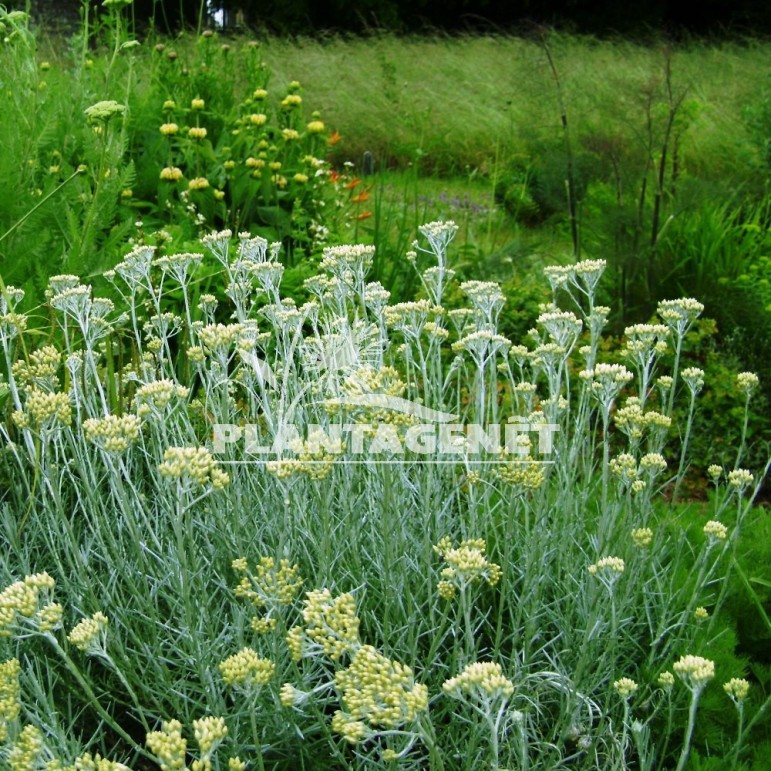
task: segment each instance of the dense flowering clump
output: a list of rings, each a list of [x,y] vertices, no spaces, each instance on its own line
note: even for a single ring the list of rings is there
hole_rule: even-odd
[[[305,624],[304,633],[310,641],[320,646],[324,653],[332,659],[337,660],[344,654],[355,650],[359,645],[359,619],[356,614],[355,601],[349,592],[333,598],[328,588],[318,591],[307,592],[302,614]]]
[[[348,716],[354,720],[361,720],[376,728],[392,728],[415,721],[419,712],[426,710],[428,705],[428,692],[426,686],[414,682],[412,670],[407,666],[386,658],[370,645],[363,645],[356,652],[349,667],[335,674],[335,685],[340,695],[341,703]]]

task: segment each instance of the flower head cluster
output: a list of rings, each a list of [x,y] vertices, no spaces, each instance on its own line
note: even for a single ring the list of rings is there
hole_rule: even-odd
[[[724,684],[723,688],[725,692],[737,706],[743,702],[748,697],[750,688],[750,684],[745,678],[733,678]]]
[[[13,722],[19,716],[21,708],[20,701],[20,684],[19,679],[20,665],[16,658],[0,663],[0,745],[6,741],[8,734],[8,724]]]
[[[253,649],[246,647],[240,651],[221,662],[218,668],[226,684],[232,686],[237,686],[247,689],[255,687],[260,687],[266,684],[273,678],[275,671],[275,664],[270,660],[259,656]]]
[[[504,482],[524,492],[538,489],[543,485],[545,478],[545,469],[543,464],[534,461],[528,462],[532,458],[525,456],[521,462],[502,464],[496,467],[495,472],[496,476]]]
[[[633,379],[633,375],[624,365],[616,364],[597,363],[593,369],[580,371],[578,376],[589,384],[593,394],[607,409],[624,386]]]
[[[40,729],[32,725],[26,725],[21,731],[6,757],[9,768],[13,771],[29,771],[43,767],[41,762],[46,748],[43,734]]]
[[[715,671],[715,666],[713,661],[699,656],[691,655],[687,655],[680,658],[673,666],[674,671],[688,687],[695,691],[699,691],[703,689],[710,680],[714,677]]]
[[[392,729],[404,724],[414,722],[420,712],[426,710],[428,705],[428,692],[425,686],[414,682],[413,673],[410,667],[388,659],[370,645],[364,645],[357,650],[349,666],[335,675],[335,684],[348,720],[365,721],[372,727]]]
[[[146,739],[146,743],[149,749],[156,757],[160,764],[161,771],[175,771],[186,768],[186,760],[187,742],[182,735],[182,724],[177,720],[164,721],[161,730],[148,733]]]
[[[210,351],[226,349],[233,345],[238,338],[242,331],[242,324],[212,324],[201,328],[198,332],[199,339],[204,347]]]
[[[751,472],[745,469],[740,468],[729,471],[728,476],[728,485],[732,488],[740,493],[753,482],[754,478]]]
[[[138,388],[134,396],[134,405],[139,416],[144,417],[154,412],[159,413],[166,409],[173,397],[185,400],[189,395],[189,388],[179,385],[168,379],[163,379],[144,384]]]
[[[44,572],[27,576],[22,580],[12,583],[0,592],[0,637],[8,637],[12,635],[14,629],[19,622],[20,618],[30,620],[32,624],[43,631],[49,631],[56,624],[52,608],[60,608],[60,606],[45,602],[49,593],[53,590],[55,583],[53,578],[48,574]]]
[[[304,638],[319,646],[328,657],[335,660],[359,647],[359,622],[353,597],[349,592],[333,598],[328,588],[307,592],[303,612],[304,627],[295,627],[289,632],[287,641],[294,659],[298,660],[302,655],[302,646]]]
[[[210,485],[213,489],[218,490],[224,488],[230,482],[228,474],[219,469],[213,457],[208,449],[201,447],[168,447],[164,453],[164,461],[157,467],[162,477],[190,480],[202,486]]]
[[[715,543],[719,541],[725,541],[728,535],[728,530],[726,526],[720,522],[715,520],[710,520],[704,525],[703,530],[704,533],[708,538],[711,543]]]
[[[659,316],[662,320],[677,336],[682,337],[688,330],[693,323],[704,310],[703,304],[692,298],[681,298],[674,300],[664,300],[659,303],[657,311]]]
[[[630,678],[625,677],[615,681],[614,680],[613,687],[622,699],[629,699],[638,689],[638,684]]]
[[[259,634],[263,634],[275,628],[277,621],[271,614],[278,605],[290,605],[303,583],[299,573],[299,566],[291,564],[289,560],[281,559],[277,566],[273,557],[262,557],[256,565],[254,575],[250,572],[245,558],[240,558],[233,561],[232,568],[242,575],[235,589],[235,596],[248,600],[257,608],[267,608],[267,614],[263,617],[254,617],[251,623],[252,629]]]
[[[132,444],[138,440],[140,431],[140,422],[137,416],[130,414],[120,416],[110,415],[103,418],[91,418],[86,420],[83,425],[84,432],[86,439],[101,448],[106,452],[118,454],[127,450]]]
[[[653,539],[653,531],[649,528],[639,528],[631,530],[631,538],[637,548],[644,548],[650,545]]]
[[[228,730],[223,717],[208,716],[203,718],[193,721],[194,736],[201,752],[201,757],[197,767],[202,771],[210,769],[211,757],[214,752],[227,735]]]
[[[482,702],[488,702],[494,699],[508,700],[514,692],[514,684],[504,676],[501,666],[493,662],[476,662],[467,665],[460,674],[450,678],[443,683],[442,688],[444,693],[455,698],[463,699],[469,697]]]
[[[120,104],[114,100],[102,100],[86,108],[84,112],[89,123],[95,124],[107,122],[117,115],[122,115],[127,109],[125,105]]]
[[[749,372],[742,372],[738,374],[736,379],[738,388],[749,397],[757,388],[760,382],[758,377],[755,373]]]
[[[90,618],[86,618],[80,621],[71,631],[67,637],[68,641],[75,647],[84,652],[89,653],[98,653],[104,649],[105,637],[108,624],[108,618],[102,613],[97,611]]]
[[[29,361],[21,359],[14,363],[12,367],[13,374],[17,381],[26,386],[33,386],[40,387],[48,391],[54,390],[58,385],[57,373],[61,362],[61,354],[54,346],[45,346],[29,354]]]
[[[445,221],[436,221],[424,224],[418,228],[420,233],[425,237],[429,244],[431,250],[437,258],[439,265],[443,267],[447,248],[457,233],[459,228],[457,224],[451,220]]]
[[[473,539],[462,541],[458,547],[454,547],[449,537],[444,537],[434,548],[435,552],[443,559],[447,566],[440,572],[442,579],[437,586],[440,596],[450,600],[454,597],[457,588],[463,588],[467,585],[484,581],[491,586],[495,586],[500,580],[502,573],[500,566],[487,560],[485,556],[486,542],[482,539]]]
[[[681,374],[683,379],[694,397],[701,391],[704,385],[704,372],[702,369],[695,367],[690,367],[682,370]]]
[[[23,412],[15,412],[13,416],[16,423],[21,427],[37,426],[40,430],[58,427],[69,426],[72,420],[72,411],[69,394],[64,392],[51,392],[31,387],[28,392]]]
[[[587,569],[590,575],[604,578],[611,583],[618,579],[623,573],[625,569],[625,563],[623,559],[616,557],[610,556],[602,558],[595,563],[591,565]]]

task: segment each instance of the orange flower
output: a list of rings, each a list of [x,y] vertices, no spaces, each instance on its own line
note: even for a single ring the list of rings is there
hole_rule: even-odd
[[[357,215],[356,218],[358,220],[364,220],[369,218],[373,216],[373,212],[371,211],[366,211]]]
[[[361,203],[367,201],[369,198],[369,192],[365,189],[356,195],[351,198],[351,202],[356,203]]]
[[[340,179],[341,175],[339,172],[333,169],[334,170],[331,170],[329,174],[329,178],[332,183],[335,183]]]
[[[339,142],[342,138],[338,131],[334,131],[328,139],[327,142],[327,146],[332,146]]]
[[[360,184],[361,180],[358,178],[354,178],[351,180],[345,185],[345,189],[352,190]]]

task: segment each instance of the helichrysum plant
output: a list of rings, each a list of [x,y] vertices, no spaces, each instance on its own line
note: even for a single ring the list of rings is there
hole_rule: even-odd
[[[671,501],[689,468],[689,438],[710,378],[687,360],[688,336],[703,309],[695,299],[665,301],[650,324],[628,326],[618,347],[603,336],[610,310],[596,301],[606,263],[593,259],[545,270],[552,294],[525,341],[509,339],[502,329],[508,298],[494,282],[456,279],[451,248],[458,227],[450,221],[425,224],[401,267],[414,273],[421,296],[399,303],[370,275],[377,253],[368,245],[323,246],[317,273],[305,279],[306,300],[286,298],[282,243],[247,231],[218,230],[179,251],[135,242],[108,274],[110,300],[73,274],[54,275],[43,298],[52,326],[45,338],[32,331],[20,289],[0,291],[0,326],[6,418],[0,425],[1,521],[8,545],[0,612],[0,763],[115,768],[107,763],[205,768],[277,767],[289,759],[318,767],[546,768],[683,767],[706,746],[698,727],[711,719],[707,688],[735,705],[738,726],[709,739],[710,752],[738,764],[763,713],[741,678],[741,662],[714,648],[756,494],[768,469],[744,468],[740,446],[735,461],[710,464],[708,513],[689,529]],[[262,87],[243,105],[225,151],[206,91],[164,105],[158,138],[168,153],[157,182],[205,228],[212,212],[258,185],[260,194],[284,202],[328,178],[323,164],[315,168],[302,143],[323,149],[324,126],[301,117],[302,90],[294,84],[272,109]],[[758,377],[742,372],[736,386],[740,408],[754,395]],[[75,748],[70,732],[79,721],[93,728],[93,748]],[[103,745],[114,748],[114,762],[83,753]]]

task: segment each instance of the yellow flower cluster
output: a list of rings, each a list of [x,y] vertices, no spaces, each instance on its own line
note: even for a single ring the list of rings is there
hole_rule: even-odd
[[[246,647],[240,651],[221,662],[218,668],[226,684],[246,688],[265,685],[271,680],[275,672],[275,665],[271,660],[260,657],[253,649]]]
[[[178,771],[186,768],[186,758],[187,742],[182,736],[182,724],[177,720],[164,721],[161,730],[148,733],[146,739],[146,743],[149,749],[156,757],[160,763],[161,771]]]
[[[164,181],[170,181],[175,182],[180,180],[183,178],[183,174],[182,170],[178,167],[164,167],[160,173],[160,179]]]
[[[17,622],[17,615],[30,619],[40,628],[55,615],[49,608],[56,608],[60,610],[60,606],[51,604],[40,608],[41,593],[47,593],[53,590],[55,583],[53,578],[45,572],[26,576],[23,580],[15,582],[4,589],[0,594],[0,637],[7,637],[11,636],[13,628]],[[49,625],[42,631],[48,631],[53,627]]]
[[[208,716],[203,718],[193,721],[193,726],[195,738],[201,751],[205,757],[210,757],[217,747],[229,733],[223,717],[216,717]]]
[[[713,661],[699,656],[691,655],[687,655],[680,658],[673,666],[675,672],[687,686],[693,689],[701,689],[714,677],[715,671],[715,666]]]
[[[634,484],[638,479],[638,474],[637,463],[633,455],[627,453],[623,453],[610,460],[609,469],[614,476],[618,477],[621,484],[625,486]]]
[[[45,346],[40,349],[30,353],[28,362],[22,359],[19,360],[12,365],[12,372],[17,381],[26,386],[33,385],[41,385],[49,389],[55,388],[58,384],[57,374],[61,360],[61,354],[54,346]]]
[[[84,433],[87,440],[109,453],[121,453],[125,451],[139,438],[140,428],[139,417],[129,414],[121,416],[110,415],[103,418],[91,418],[86,420],[83,425]]]
[[[514,693],[514,684],[504,676],[501,666],[493,662],[476,662],[467,665],[461,673],[445,681],[442,686],[444,693],[455,698],[464,698],[464,696],[470,696],[480,701],[488,701],[495,698],[507,700]]]
[[[204,177],[192,178],[188,183],[188,188],[195,191],[204,190],[210,187],[209,181]]]
[[[749,372],[742,372],[737,375],[737,387],[749,397],[752,393],[759,385],[759,378],[755,373]]]
[[[14,658],[0,664],[0,743],[6,742],[8,734],[8,725],[19,716],[21,707],[19,700],[20,696],[20,685],[19,681],[20,667],[19,661]]]
[[[657,680],[657,684],[659,687],[667,689],[672,687],[674,684],[674,674],[668,671],[664,671],[658,676]]]
[[[659,302],[657,311],[662,320],[671,328],[682,332],[689,325],[699,316],[704,309],[703,304],[692,298],[682,298],[673,300],[666,300]]]
[[[255,607],[264,607],[274,603],[289,605],[302,586],[303,581],[299,573],[299,566],[291,563],[286,559],[281,559],[277,567],[274,558],[267,556],[261,558],[255,567],[255,575],[248,574],[248,567],[245,559],[234,560],[232,564],[233,569],[244,574],[235,590],[236,597],[249,599]]]
[[[157,467],[162,477],[184,479],[189,479],[202,486],[211,485],[214,490],[223,489],[230,482],[228,474],[220,470],[209,450],[203,447],[169,447],[164,453],[164,461]]]
[[[700,606],[695,609],[693,614],[694,618],[697,622],[701,622],[707,620],[709,617],[709,613],[707,609],[702,606]]]
[[[75,647],[82,651],[87,652],[99,650],[103,646],[104,638],[108,624],[108,618],[102,613],[97,611],[90,618],[86,618],[80,621],[72,630],[67,637],[68,641]]]
[[[43,734],[38,728],[32,725],[26,725],[22,730],[7,755],[8,768],[12,771],[32,771],[41,767],[41,761],[45,746]]]
[[[48,762],[45,767],[45,771],[130,771],[129,767],[119,762],[112,761],[97,754],[92,756],[89,752],[84,754],[76,758],[73,764],[67,766],[57,759]]]
[[[189,395],[189,388],[176,384],[171,379],[163,379],[145,384],[139,387],[134,396],[134,404],[140,417],[144,417],[153,410],[162,411],[167,407],[174,396],[180,399],[186,399]]]
[[[638,684],[630,678],[624,677],[614,682],[613,687],[623,699],[629,699],[638,689]]]
[[[668,429],[671,425],[671,418],[655,411],[643,412],[638,399],[629,399],[623,408],[619,409],[614,416],[614,421],[617,427],[632,439],[639,440],[643,435],[645,428],[660,429]]]
[[[49,762],[45,767],[45,771],[130,771],[129,767],[119,762],[112,761],[97,754],[92,756],[89,752],[77,757],[72,765],[65,765],[58,759]]]
[[[726,694],[737,704],[743,702],[749,694],[750,684],[746,679],[740,678],[733,678],[724,684],[723,688]]]
[[[752,483],[754,479],[752,473],[745,469],[740,468],[729,471],[728,476],[728,482],[729,486],[741,492],[746,487]]]
[[[242,324],[211,324],[201,328],[198,332],[198,337],[204,347],[210,351],[227,349],[235,342],[242,331]]]
[[[624,572],[625,568],[625,564],[623,559],[610,556],[602,558],[588,567],[588,572],[592,575],[598,575],[603,573],[618,576]]]
[[[365,721],[373,728],[392,728],[415,721],[419,712],[426,710],[428,705],[428,691],[425,685],[415,683],[411,668],[398,662],[389,660],[370,645],[363,645],[357,651],[349,667],[335,674],[335,684],[348,719]]]
[[[437,586],[438,592],[444,599],[451,599],[455,596],[456,588],[461,588],[469,584],[485,581],[491,586],[495,586],[500,580],[502,573],[500,566],[487,560],[485,556],[486,542],[482,539],[471,539],[462,541],[458,547],[454,547],[450,538],[445,536],[433,549],[448,564],[440,573],[442,579]]]
[[[526,462],[533,459],[527,456],[518,463],[508,463],[497,466],[495,472],[499,479],[508,484],[519,488],[524,492],[538,489],[542,486],[545,479],[545,470],[542,464],[534,462]]]
[[[294,659],[298,660],[302,654],[302,641],[305,636],[320,647],[327,656],[336,661],[343,655],[359,647],[359,619],[357,615],[353,596],[348,592],[333,598],[329,588],[308,592],[304,601],[303,618],[306,627],[294,627],[289,633],[287,641]]]
[[[726,540],[728,533],[727,527],[719,521],[711,520],[704,525],[703,530],[704,534],[712,541],[722,541]]]
[[[40,428],[53,428],[57,423],[63,426],[70,426],[72,418],[72,412],[69,395],[63,392],[50,392],[41,390],[37,388],[31,388],[28,392],[23,414],[15,411],[13,416],[16,423],[21,427],[27,427],[34,424]]]
[[[341,735],[347,741],[352,744],[356,744],[366,738],[368,732],[366,724],[362,721],[357,720],[353,720],[347,716],[341,711],[337,710],[332,717],[331,726],[333,731]]]
[[[634,544],[639,548],[644,548],[650,545],[653,539],[653,531],[649,528],[638,528],[631,531],[631,537]]]

